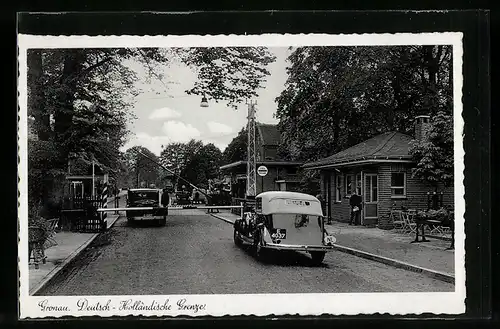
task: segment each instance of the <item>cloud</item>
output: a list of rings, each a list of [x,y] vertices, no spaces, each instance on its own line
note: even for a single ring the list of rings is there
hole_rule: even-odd
[[[149,119],[170,119],[177,118],[181,117],[181,113],[177,111],[167,107],[162,107],[164,108],[159,108],[155,110],[149,115]]]
[[[159,135],[155,136],[144,132],[140,132],[135,134],[122,149],[122,152],[134,146],[141,146],[145,147],[155,154],[160,156],[162,149],[162,147],[170,143],[179,142],[187,142],[192,139],[198,139],[201,135],[199,130],[191,125],[178,121],[168,121],[163,124],[162,128],[164,135]],[[220,144],[216,146],[224,146],[224,144]]]
[[[159,156],[161,154],[162,146],[167,144],[170,142],[167,136],[152,136],[146,133],[140,132],[130,139],[128,143],[124,146],[122,152],[134,146],[142,146],[148,149],[155,154]]]
[[[229,134],[233,133],[233,129],[231,127],[221,123],[213,121],[211,121],[207,123],[208,129],[209,127],[210,132],[214,133],[225,134]]]
[[[198,138],[202,135],[199,130],[190,124],[186,124],[182,122],[178,121],[168,121],[163,124],[162,128],[163,132],[171,142],[188,142],[189,140]]]
[[[221,152],[223,152],[227,146],[229,144],[227,143],[213,139],[208,139],[203,141],[205,145],[212,143],[213,144],[221,150]]]

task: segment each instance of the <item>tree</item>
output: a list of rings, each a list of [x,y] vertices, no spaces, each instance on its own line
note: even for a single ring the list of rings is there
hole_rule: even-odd
[[[139,146],[135,146],[125,151],[125,159],[130,179],[129,180],[133,182],[132,186],[140,187],[141,183],[144,182],[148,188],[150,184],[158,185],[160,182],[160,169],[157,163],[159,160],[157,156],[145,147]]]
[[[230,142],[226,148],[223,153],[223,159],[226,164],[235,162],[240,161],[246,161],[247,157],[247,149],[248,133],[246,128],[242,128],[236,137]]]
[[[278,127],[282,134],[283,143],[280,148],[281,153],[294,160],[312,161],[331,155],[380,133],[394,130],[412,134],[412,118],[422,110],[434,116],[440,110],[450,113],[452,109],[451,62],[451,46],[420,46],[376,47],[304,47],[296,49],[289,57],[291,65],[288,69],[288,77],[285,89],[276,100],[278,105],[276,116],[279,120]]]
[[[173,172],[176,176],[175,187],[178,188],[179,179],[179,175],[185,179],[182,175],[184,174],[188,164],[190,162],[194,155],[198,153],[203,147],[203,142],[192,139],[187,143],[171,143],[166,145],[163,149],[160,156],[160,161],[165,167]]]
[[[433,187],[436,191],[441,184],[447,187],[453,182],[454,172],[454,155],[453,120],[452,116],[441,110],[437,115],[433,116],[431,120],[431,126],[428,133],[427,138],[412,141],[410,147],[410,152],[417,164],[413,172],[412,176],[420,179]]]
[[[203,146],[198,152],[191,154],[191,155],[184,169],[181,174],[181,176],[196,186],[207,189],[209,185],[209,180],[219,177],[220,172],[220,168],[222,161],[222,152],[213,144],[211,143]]]
[[[189,94],[204,95],[217,101],[222,100],[228,101],[229,106],[235,107],[239,103],[248,98],[257,96],[257,90],[261,88],[266,77],[270,74],[266,67],[269,64],[275,61],[275,57],[264,47],[210,47],[206,48],[185,48],[178,50],[183,62],[190,66],[195,67],[197,71],[198,78],[193,87],[187,91]]]
[[[131,61],[142,64],[148,74],[146,80],[153,78],[164,80],[162,70],[175,58],[179,58],[190,67],[200,67],[198,74],[199,80],[189,92],[193,94],[206,94],[217,100],[227,100],[233,104],[241,99],[242,89],[251,94],[261,85],[265,76],[269,73],[264,67],[273,60],[265,48],[232,48],[226,52],[223,48],[194,48],[173,50],[154,48],[105,48],[87,49],[59,49],[29,50],[27,55],[28,67],[28,115],[34,119],[37,136],[40,142],[32,142],[29,150],[36,150],[39,144],[47,143],[58,152],[51,153],[51,172],[60,176],[67,172],[68,159],[80,159],[89,162],[96,161],[101,168],[116,174],[120,169],[120,158],[119,148],[124,145],[127,133],[126,124],[131,117],[128,111],[133,104],[133,97],[138,94],[134,84],[138,79],[137,73],[126,63]],[[30,167],[30,180],[34,179],[43,180],[51,178],[31,175],[32,169],[43,176],[48,168],[38,167]],[[31,163],[47,163],[48,159]],[[37,192],[32,195],[43,195]]]

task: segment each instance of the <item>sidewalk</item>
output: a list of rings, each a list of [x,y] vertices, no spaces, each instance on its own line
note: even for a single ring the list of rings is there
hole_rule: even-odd
[[[416,235],[406,235],[389,230],[383,230],[376,228],[368,228],[360,226],[350,226],[346,223],[333,222],[335,223],[326,226],[327,230],[335,236],[337,240],[337,245],[358,250],[362,252],[371,254],[397,261],[400,263],[407,263],[419,268],[440,272],[450,277],[454,277],[454,250],[445,250],[450,246],[450,242],[440,239],[428,238],[430,242],[420,243],[411,243],[414,239]]]
[[[387,230],[383,230],[376,228],[368,228],[361,226],[350,226],[346,223],[335,222],[331,225],[326,225],[327,231],[334,235],[337,241],[335,246],[337,250],[397,267],[417,272],[422,272],[435,278],[449,282],[454,282],[454,254],[453,250],[446,250],[449,246],[451,242],[445,240],[432,238],[428,237],[429,242],[421,243],[409,243],[414,240],[414,235],[406,235]],[[232,224],[238,216],[226,212],[219,212],[211,215]]]
[[[33,264],[29,264],[29,291],[30,295],[34,295],[38,291],[45,285],[62,269],[91,243],[93,242],[100,233],[59,232],[55,234],[54,239],[58,244],[45,250],[46,260],[46,264],[39,263],[39,269],[35,269]],[[113,213],[109,213],[107,217],[107,224],[108,230],[118,220],[119,216]],[[110,203],[114,201],[114,197],[112,197],[108,203],[108,208]],[[124,198],[120,198],[120,204],[124,203]],[[120,193],[120,196],[125,194]]]

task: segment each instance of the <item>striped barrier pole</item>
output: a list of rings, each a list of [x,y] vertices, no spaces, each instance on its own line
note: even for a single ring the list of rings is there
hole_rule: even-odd
[[[102,208],[107,208],[108,194],[108,190],[107,183],[105,183],[102,190],[101,197]],[[101,212],[101,222],[103,226],[103,231],[106,227],[107,212]]]

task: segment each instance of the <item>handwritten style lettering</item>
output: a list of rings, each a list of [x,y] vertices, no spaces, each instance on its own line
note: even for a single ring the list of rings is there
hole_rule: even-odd
[[[66,312],[70,311],[69,307],[68,306],[54,305],[50,305],[48,300],[46,299],[39,302],[38,305],[39,306],[41,311],[46,312]]]
[[[192,311],[195,313],[196,313],[200,310],[205,310],[206,306],[206,304],[188,304],[186,299],[181,299],[177,301],[177,303],[178,309],[183,311],[185,310]]]
[[[149,304],[145,304],[142,300],[137,300],[127,299],[129,300],[120,301],[120,305],[119,310],[122,311],[170,311],[172,306],[169,303],[169,299],[166,299],[162,304],[154,300]]]
[[[77,305],[78,311],[111,311],[110,306],[111,300],[108,300],[104,305],[98,302],[94,304],[89,303],[89,301],[85,298],[77,301]]]

